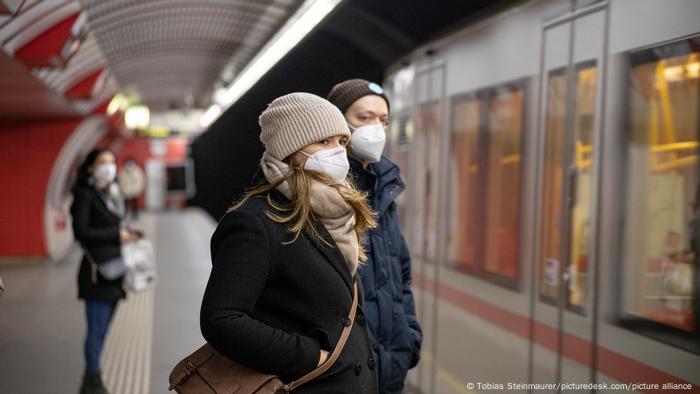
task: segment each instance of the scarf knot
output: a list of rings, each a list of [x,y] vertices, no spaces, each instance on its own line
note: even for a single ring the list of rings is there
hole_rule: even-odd
[[[356,223],[355,212],[351,205],[344,200],[337,188],[316,180],[312,180],[310,191],[310,206],[314,214],[322,223],[335,242],[344,258],[352,277],[356,274],[359,258],[359,242],[354,228]],[[267,180],[272,184],[277,182],[288,174],[291,170],[288,164],[274,158],[265,151],[261,160],[261,168]],[[286,180],[277,186],[278,190],[291,201],[294,197],[294,192]]]

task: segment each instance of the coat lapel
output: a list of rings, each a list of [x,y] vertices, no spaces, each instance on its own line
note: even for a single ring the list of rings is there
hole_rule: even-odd
[[[108,214],[121,221],[122,218],[118,215],[110,210],[106,202],[103,197],[98,190],[93,187],[92,186],[92,190],[94,194],[94,198],[99,201],[98,203],[102,208],[102,210],[108,213]]]
[[[317,239],[309,230],[305,230],[305,235],[311,242],[330,263],[335,270],[341,277],[346,286],[349,293],[352,297],[353,291],[352,279],[345,259],[334,241],[323,224],[314,219],[313,224],[318,232],[330,245],[330,246]]]
[[[317,231],[329,244],[326,244],[316,238],[309,229],[304,229],[303,234],[319,251],[328,261],[333,268],[340,276],[345,284],[351,298],[353,297],[353,281],[343,255],[322,222],[317,219],[312,218],[311,223]],[[271,195],[272,199],[281,204],[286,204],[290,202],[283,194],[276,190],[272,190]]]

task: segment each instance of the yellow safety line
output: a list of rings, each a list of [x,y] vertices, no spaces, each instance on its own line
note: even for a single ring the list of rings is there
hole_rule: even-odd
[[[466,384],[469,383],[465,381],[461,381],[453,376],[447,371],[440,367],[439,363],[433,359],[431,354],[427,351],[421,351],[421,361],[429,364],[433,364],[437,374],[440,378],[444,380],[451,386],[459,393],[468,394],[475,394],[477,392],[466,389]]]
[[[153,321],[155,288],[152,287],[139,293],[129,294],[128,298],[120,303],[106,338],[102,358],[104,384],[113,394],[145,394],[149,392],[152,369]],[[156,241],[155,222],[156,218],[150,215],[145,215],[140,219],[145,231],[152,240]]]

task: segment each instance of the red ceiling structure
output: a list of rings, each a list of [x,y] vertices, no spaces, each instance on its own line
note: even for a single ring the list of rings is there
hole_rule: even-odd
[[[30,68],[49,67],[63,67],[69,59],[62,58],[61,52],[68,39],[71,35],[71,30],[79,15],[77,13],[60,22],[42,33],[20,49],[15,54],[15,58],[22,62]]]
[[[102,73],[103,73],[104,69],[100,68],[76,83],[66,91],[65,96],[71,99],[88,99],[92,97],[95,84]]]
[[[93,0],[85,3],[74,0],[0,0],[0,44],[6,57],[0,60],[0,119],[86,116],[121,90],[133,94],[153,112],[176,109],[208,108],[212,101],[215,88],[229,83],[300,6],[303,0],[240,0],[191,2],[184,0],[174,0],[166,6],[156,0]]]

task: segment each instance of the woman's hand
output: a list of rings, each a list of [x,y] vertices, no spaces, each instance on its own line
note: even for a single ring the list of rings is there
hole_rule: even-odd
[[[119,233],[120,235],[120,239],[121,243],[123,243],[135,241],[138,239],[138,236],[129,230],[124,228],[122,228]]]
[[[317,367],[323,364],[327,359],[329,355],[329,352],[321,349],[320,352],[320,356],[319,361],[317,365]]]

